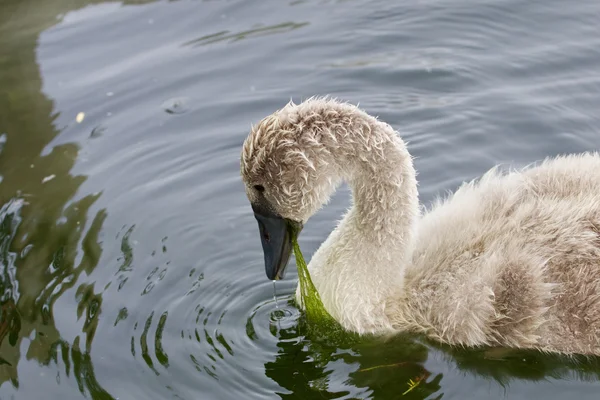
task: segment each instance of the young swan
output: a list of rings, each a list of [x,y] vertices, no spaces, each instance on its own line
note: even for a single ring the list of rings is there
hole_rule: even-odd
[[[292,249],[290,229],[298,229],[325,203],[341,181],[347,181],[352,190],[353,205],[313,257],[308,268],[326,309],[344,328],[360,333],[388,334],[399,331],[421,332],[440,342],[462,346],[497,345],[564,353],[600,354],[600,158],[597,153],[574,155],[548,160],[536,167],[506,174],[491,170],[478,181],[464,184],[450,199],[436,203],[432,210],[420,216],[415,170],[406,146],[391,127],[351,105],[324,99],[310,99],[298,105],[289,104],[256,125],[244,143],[241,160],[241,173],[260,228],[268,278],[281,279]]]

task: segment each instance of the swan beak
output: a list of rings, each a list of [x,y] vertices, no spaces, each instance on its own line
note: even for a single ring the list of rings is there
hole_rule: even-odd
[[[293,246],[292,241],[295,228],[297,231],[299,223],[268,212],[256,212],[255,210],[254,215],[258,222],[261,239],[264,255],[266,274],[269,280],[279,280],[284,278],[285,270],[289,260]]]

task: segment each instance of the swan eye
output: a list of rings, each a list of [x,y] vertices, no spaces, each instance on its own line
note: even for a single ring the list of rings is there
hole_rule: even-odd
[[[264,186],[260,185],[254,185],[254,189],[261,193],[265,191],[265,190]]]

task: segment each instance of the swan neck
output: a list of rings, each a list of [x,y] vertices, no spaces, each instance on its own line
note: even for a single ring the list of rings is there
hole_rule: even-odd
[[[345,180],[352,189],[352,206],[340,223],[312,257],[309,268],[315,285],[327,310],[347,329],[361,333],[390,331],[392,327],[386,313],[389,299],[394,297],[404,286],[404,272],[410,261],[419,209],[416,176],[411,157],[404,143],[390,126],[363,112],[346,106],[338,106],[337,119],[339,123],[331,124],[321,129],[320,145],[324,147],[322,153],[332,155],[327,164],[334,181]]]
[[[328,311],[347,329],[362,333],[390,332],[393,328],[386,312],[389,306],[388,301],[403,291],[405,271],[410,262],[419,208],[418,203],[416,175],[411,158],[403,142],[389,126],[374,120],[370,128],[370,136],[358,133],[360,137],[369,137],[369,141],[356,140],[346,163],[350,168],[346,179],[352,190],[352,206],[341,222],[311,261],[315,284]]]
[[[377,121],[374,125],[375,134],[381,138],[380,149],[368,148],[361,149],[353,174],[348,180],[352,190],[353,206],[351,213],[355,216],[352,220],[355,230],[362,238],[385,248],[388,254],[392,254],[396,257],[401,256],[404,261],[408,255],[413,240],[417,217],[419,212],[416,174],[411,157],[404,143],[388,125]]]

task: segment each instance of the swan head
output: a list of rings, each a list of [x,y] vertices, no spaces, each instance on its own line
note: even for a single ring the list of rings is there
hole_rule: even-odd
[[[253,127],[244,143],[241,156],[241,173],[247,195],[258,223],[264,254],[267,278],[277,280],[283,278],[286,266],[291,255],[293,235],[298,234],[304,223],[326,203],[335,189],[341,178],[337,165],[333,143],[337,141],[332,130],[334,120],[338,122],[341,104],[330,100],[310,99],[298,105],[291,103],[263,119]]]

